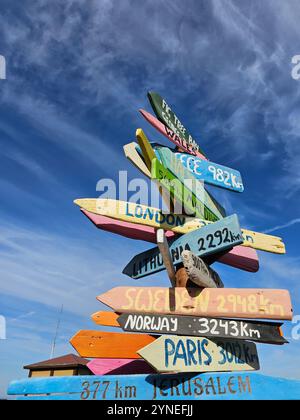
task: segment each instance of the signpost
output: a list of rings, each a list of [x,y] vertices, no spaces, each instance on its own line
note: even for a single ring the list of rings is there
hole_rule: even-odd
[[[139,359],[107,359],[103,358],[101,359],[94,359],[87,364],[87,366],[91,371],[95,375],[118,375],[141,374],[148,374],[156,372],[150,365],[143,360]]]
[[[162,228],[165,230],[170,230],[178,234],[185,234],[211,224],[212,222],[205,220],[172,213],[165,213],[159,209],[134,203],[109,199],[78,199],[74,201],[80,208],[92,213],[112,218],[118,220],[131,223],[138,224],[155,228]],[[242,229],[243,239],[243,246],[249,247],[264,251],[281,254],[285,254],[285,246],[280,237],[254,232],[246,229]]]
[[[164,335],[142,349],[137,353],[144,358],[151,366],[159,372],[213,372],[259,370],[259,361],[255,344],[247,341],[243,341],[220,339],[212,340],[202,337],[189,337]]]
[[[179,237],[170,244],[170,249],[172,260],[174,265],[181,263],[181,253],[185,250],[189,250],[198,256],[205,256],[227,250],[243,242],[238,220],[237,215],[232,215],[213,224],[208,225],[202,228]],[[127,265],[122,272],[133,278],[137,279],[164,270],[164,266],[158,246],[135,256]]]
[[[189,279],[200,287],[214,288],[217,287],[221,288],[225,286],[224,285],[221,280],[217,272],[216,272],[206,264],[201,258],[196,256],[190,251],[183,251],[181,255],[182,260],[185,268],[187,272]]]
[[[155,113],[158,119],[164,124],[174,131],[177,135],[181,137],[190,145],[193,150],[195,150],[205,156],[205,155],[198,144],[192,137],[187,130],[180,121],[163,98],[158,94],[154,92],[148,92],[148,98]]]
[[[171,256],[169,246],[163,229],[158,229],[157,232],[157,244],[161,255],[170,280],[172,286],[175,287],[176,283],[176,273]]]
[[[141,348],[149,344],[155,340],[155,338],[149,335],[116,333],[99,331],[95,331],[81,330],[70,341],[70,343],[81,357],[94,358],[110,358],[133,359],[137,359],[141,357],[136,352]]]
[[[124,313],[119,316],[115,314],[115,319],[112,318],[111,326],[121,327],[124,331],[163,335],[200,336],[221,339],[225,338],[244,340],[248,340],[261,343],[282,345],[288,343],[282,335],[281,328],[282,323],[272,323],[244,320],[233,320],[221,318],[215,318],[175,315],[163,315],[147,313]],[[105,319],[105,316],[99,316],[99,319]]]
[[[261,319],[292,320],[293,314],[292,306],[289,292],[285,290],[261,289],[233,289],[227,288],[203,289],[191,288],[193,289],[179,288],[143,287],[116,287],[105,293],[98,296],[97,299],[117,312],[122,313],[136,313],[134,312],[160,314],[185,315],[215,317]]]
[[[236,192],[243,192],[244,188],[240,172],[224,166],[183,153],[173,153],[167,148],[158,147],[157,150],[162,159],[172,159],[172,166],[176,164],[173,160],[178,161],[185,167],[187,171],[197,179],[211,185],[221,188],[227,189]]]

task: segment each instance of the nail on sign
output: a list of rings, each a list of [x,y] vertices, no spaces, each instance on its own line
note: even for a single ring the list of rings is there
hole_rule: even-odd
[[[227,250],[243,242],[237,215],[232,215],[213,224],[208,225],[198,230],[189,233],[178,238],[170,244],[170,251],[172,259],[174,265],[181,263],[181,255],[184,250],[189,250],[198,256],[205,256]],[[152,274],[156,273],[165,269],[161,255],[157,247],[137,255],[128,263],[122,272],[133,278],[137,279]]]
[[[166,335],[159,338],[144,348],[138,351],[138,354],[159,372],[209,372],[257,370],[259,369],[259,362],[255,343],[244,341],[234,341],[222,339],[212,340],[201,337],[196,338],[192,337],[170,336]]]
[[[118,313],[143,313],[202,316],[213,317],[239,318],[260,319],[292,320],[293,313],[290,295],[287,290],[260,289],[234,289],[226,288],[204,289],[190,288],[192,289],[180,288],[140,287],[118,287],[96,297],[99,301],[108,306]]]

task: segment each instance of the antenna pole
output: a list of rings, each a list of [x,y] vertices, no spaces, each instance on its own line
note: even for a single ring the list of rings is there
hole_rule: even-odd
[[[59,316],[56,328],[54,339],[52,345],[50,357],[51,360],[54,356],[55,349],[56,343],[57,338],[60,325],[61,321],[61,317],[63,312],[63,306],[62,304],[61,309],[59,315]]]

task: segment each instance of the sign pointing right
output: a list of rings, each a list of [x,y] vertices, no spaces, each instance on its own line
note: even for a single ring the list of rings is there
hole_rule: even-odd
[[[206,338],[202,338],[174,336],[162,336],[137,352],[146,361],[159,372],[209,372],[257,370],[259,369],[259,361],[255,344],[247,341],[234,341],[221,339],[215,340],[210,340]]]

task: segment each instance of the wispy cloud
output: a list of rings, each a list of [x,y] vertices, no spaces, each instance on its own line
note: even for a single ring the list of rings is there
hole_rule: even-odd
[[[300,223],[300,218],[296,218],[284,224],[273,227],[264,231],[264,233],[270,233],[274,232],[278,230],[284,229],[292,226],[296,224]]]

